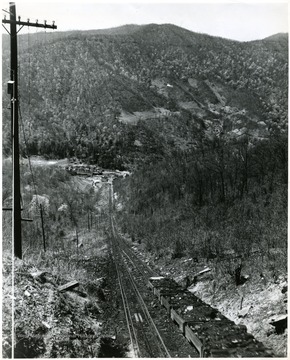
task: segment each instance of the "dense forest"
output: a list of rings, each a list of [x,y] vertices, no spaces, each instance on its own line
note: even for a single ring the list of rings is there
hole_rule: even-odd
[[[221,256],[230,249],[247,254],[260,248],[269,253],[278,246],[285,256],[287,233],[287,143],[288,95],[287,91],[288,67],[288,34],[279,34],[259,41],[241,42],[195,33],[169,24],[161,25],[150,24],[142,26],[132,25],[101,31],[54,33],[50,32],[19,36],[19,67],[21,134],[21,151],[23,156],[40,155],[50,158],[76,157],[88,163],[94,163],[106,168],[133,170],[132,177],[116,184],[122,209],[119,213],[125,231],[130,233],[134,240],[141,241],[160,255],[165,250],[172,252],[172,256],[180,256],[189,251],[206,256]],[[9,75],[9,57],[8,36],[3,35],[3,152],[5,157],[11,154],[9,101],[5,85]]]
[[[61,158],[75,156],[106,167],[127,168],[135,164],[140,152],[140,142],[145,148],[145,152],[155,154],[154,142],[159,143],[160,132],[151,133],[151,128],[145,124],[136,127],[126,126],[134,118],[134,124],[141,119],[163,119],[174,118],[173,134],[184,139],[182,146],[193,148],[192,137],[184,138],[184,133],[189,133],[194,126],[213,134],[222,130],[234,136],[239,136],[246,131],[255,133],[255,137],[266,136],[272,131],[287,132],[287,47],[288,37],[285,33],[259,41],[243,43],[196,33],[171,25],[150,25],[143,26],[127,26],[106,31],[55,33],[51,32],[28,35],[19,35],[19,64],[20,106],[25,144],[22,149],[30,154]],[[10,141],[9,96],[3,96],[3,151],[7,156],[11,151]],[[3,86],[9,78],[9,55],[8,36],[3,35]],[[173,137],[174,145],[180,148],[181,144]],[[165,122],[161,132],[168,126]],[[2,89],[5,95],[6,86]]]
[[[158,256],[169,255],[173,258],[188,255],[195,257],[222,259],[228,251],[232,251],[247,258],[254,252],[260,252],[266,256],[282,259],[286,255],[287,241],[287,137],[273,137],[269,141],[250,146],[247,140],[240,142],[228,142],[220,138],[203,143],[199,149],[187,152],[173,152],[160,160],[146,164],[127,181],[127,185],[116,185],[123,208],[119,215],[123,226],[123,231],[132,234],[134,241],[144,242],[149,251],[155,252]],[[273,255],[274,249],[281,249]],[[279,266],[287,265],[282,261]]]

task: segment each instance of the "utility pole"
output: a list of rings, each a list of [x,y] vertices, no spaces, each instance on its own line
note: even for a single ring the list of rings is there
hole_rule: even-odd
[[[8,83],[8,92],[11,96],[11,107],[12,151],[13,175],[12,185],[13,187],[12,224],[14,255],[22,260],[22,245],[21,216],[21,204],[20,181],[19,149],[19,135],[18,112],[18,70],[17,41],[17,33],[25,26],[55,29],[58,28],[54,24],[48,25],[45,20],[43,24],[39,24],[37,19],[35,23],[31,23],[28,18],[28,22],[23,22],[19,16],[17,21],[16,18],[16,8],[15,3],[11,2],[9,4],[9,10],[10,18],[8,21],[5,16],[2,20],[2,25],[10,35],[10,54],[11,58],[10,65],[11,68],[10,73],[10,80]],[[3,24],[10,24],[10,33],[6,28]],[[17,25],[22,27],[17,32]]]
[[[40,204],[40,209],[41,219],[42,231],[43,239],[43,243],[44,253],[46,250],[46,241],[45,237],[44,224],[43,213],[43,209],[42,204]]]

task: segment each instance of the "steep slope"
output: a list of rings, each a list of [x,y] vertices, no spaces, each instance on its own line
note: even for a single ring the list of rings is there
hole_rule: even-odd
[[[75,156],[107,168],[133,169],[132,176],[114,183],[117,213],[116,217],[126,234],[157,258],[169,264],[175,259],[187,257],[202,264],[213,260],[225,282],[224,289],[230,288],[234,291],[248,287],[237,282],[236,270],[248,264],[252,275],[246,281],[254,287],[256,279],[267,286],[286,274],[287,254],[287,194],[288,170],[287,113],[288,34],[277,35],[263,40],[244,43],[191,32],[169,24],[161,25],[150,24],[145,26],[131,26],[104,31],[76,32],[50,34],[40,33],[33,36],[19,36],[20,118],[23,154],[40,154],[50,157],[68,157]],[[5,155],[11,153],[9,99],[6,93],[6,81],[9,75],[9,54],[8,39],[4,35],[3,48],[3,141]]]
[[[150,24],[141,26],[129,25],[112,29],[81,32],[55,33],[44,33],[19,36],[19,49],[21,110],[29,152],[53,156],[79,156],[104,165],[119,167],[134,162],[134,151],[127,155],[128,134],[138,140],[138,133],[124,125],[152,118],[165,119],[171,116],[184,128],[184,118],[192,126],[202,126],[208,135],[212,136],[221,131],[233,136],[247,135],[258,138],[268,136],[271,131],[286,131],[287,115],[287,35],[269,38],[261,41],[243,43],[192,32],[170,24],[158,25]],[[4,150],[9,153],[9,113],[7,109],[9,98],[4,96]],[[9,80],[9,49],[7,45],[7,36],[3,36],[3,80]],[[190,147],[191,138],[183,140]]]

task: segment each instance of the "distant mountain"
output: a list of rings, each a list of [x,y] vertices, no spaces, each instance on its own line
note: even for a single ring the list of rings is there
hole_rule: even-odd
[[[131,24],[127,24],[129,25],[125,25],[117,27],[106,29],[101,29],[92,31],[91,33],[107,35],[129,35],[139,30],[141,26],[142,25]]]
[[[193,32],[171,24],[150,25],[128,25],[106,30],[46,33],[19,36],[19,61],[20,103],[27,143],[29,152],[54,156],[76,156],[110,166],[125,166],[149,154],[158,156],[168,146],[186,149],[196,146],[192,133],[200,132],[209,138],[224,136],[238,139],[247,135],[250,139],[265,138],[273,132],[287,132],[288,34],[277,34],[262,40],[247,42],[239,42]],[[6,34],[3,38],[3,113],[4,150],[7,154],[10,150],[10,123],[5,83],[9,76],[9,42]]]
[[[265,42],[265,40],[268,41],[279,41],[288,42],[288,33],[278,33],[273,35],[272,35],[263,39]]]
[[[63,36],[73,36],[81,34],[92,35],[129,35],[137,31],[141,26],[142,25],[131,24],[127,24],[129,25],[124,25],[112,28],[104,29],[81,30],[75,30],[62,32],[58,32],[58,34],[60,34]]]

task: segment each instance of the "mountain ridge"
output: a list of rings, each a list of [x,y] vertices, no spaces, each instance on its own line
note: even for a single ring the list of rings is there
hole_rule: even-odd
[[[97,162],[109,152],[112,160],[119,156],[121,163],[131,163],[130,157],[140,157],[143,149],[132,146],[130,151],[124,147],[128,136],[133,136],[132,141],[142,142],[137,130],[127,127],[139,121],[171,118],[170,137],[187,148],[191,143],[189,127],[204,129],[207,136],[211,137],[221,133],[231,137],[249,136],[256,139],[266,137],[273,131],[287,131],[287,90],[288,48],[284,40],[287,35],[247,43],[196,33],[172,24],[157,24],[137,25],[131,24],[107,30],[26,35],[19,35],[20,87],[26,136],[29,144],[29,149],[34,155],[83,156]],[[3,42],[3,80],[9,77],[9,45]],[[9,112],[4,117],[4,133],[9,135]],[[164,142],[168,142],[163,133],[170,135],[164,127],[158,129]],[[9,153],[9,136],[5,136],[4,149]],[[57,134],[65,134],[64,139]],[[151,140],[147,139],[149,149]],[[150,126],[156,127],[153,121]]]
[[[247,42],[246,43],[259,41],[270,40],[276,40],[280,38],[288,37],[288,32],[282,32],[273,34],[261,39],[254,39],[246,41],[233,39],[231,38],[223,37],[202,32],[195,31],[170,23],[165,23],[159,24],[155,23],[141,24],[130,24],[126,24],[107,28],[97,29],[80,30],[78,29],[72,30],[54,31],[54,33],[59,34],[66,34],[73,35],[83,33],[83,34],[98,35],[126,35],[130,34],[147,27],[152,26],[158,27],[171,26],[194,34],[198,34],[207,36],[215,38],[220,38],[225,40],[234,41],[241,43]],[[9,38],[9,34],[3,33],[1,38]],[[45,32],[40,31],[39,34],[45,34]],[[20,34],[19,36],[25,36]]]

